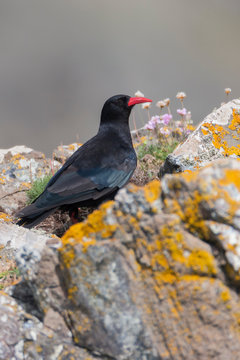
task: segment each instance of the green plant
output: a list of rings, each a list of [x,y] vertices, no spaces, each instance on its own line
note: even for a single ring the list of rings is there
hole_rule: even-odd
[[[138,158],[141,160],[146,154],[150,154],[150,155],[154,156],[155,159],[164,161],[168,155],[169,154],[173,152],[173,151],[179,143],[176,141],[169,143],[168,144],[167,140],[163,146],[163,143],[150,144],[144,143],[138,146],[137,151]]]
[[[27,195],[28,199],[27,204],[31,204],[44,190],[47,184],[52,177],[52,173],[47,175],[46,175],[43,177],[35,180],[32,185],[31,190],[30,188],[27,192]]]

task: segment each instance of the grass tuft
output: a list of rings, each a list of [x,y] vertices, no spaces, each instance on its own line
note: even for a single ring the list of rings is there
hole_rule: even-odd
[[[27,196],[28,200],[27,203],[28,205],[32,203],[44,190],[47,184],[52,177],[52,174],[48,174],[42,178],[35,180],[32,185],[31,189],[27,191]]]
[[[173,151],[179,143],[180,142],[175,141],[170,144],[167,143],[167,142],[163,145],[162,143],[152,144],[141,144],[137,149],[138,158],[141,160],[146,154],[150,154],[150,155],[154,156],[155,159],[164,161],[168,155],[169,154],[173,152]]]

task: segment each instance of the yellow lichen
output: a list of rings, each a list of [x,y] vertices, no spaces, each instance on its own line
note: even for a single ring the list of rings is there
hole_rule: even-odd
[[[2,175],[0,178],[0,184],[2,185],[6,184],[6,176]]]
[[[240,114],[235,110],[237,109],[233,109],[232,115],[233,117],[230,125],[228,126],[230,130],[237,131],[239,134],[240,128]]]
[[[230,184],[234,184],[236,188],[240,191],[240,170],[236,169],[224,169],[225,177],[219,180],[219,184],[222,186],[226,186]]]
[[[221,295],[221,300],[224,302],[228,302],[231,298],[231,297],[230,293],[228,289],[227,289],[223,291],[222,291],[220,295]]]
[[[36,345],[36,349],[37,353],[41,353],[43,350],[43,349],[40,345]]]
[[[180,175],[188,182],[190,182],[196,180],[197,177],[199,172],[197,171],[186,170]]]
[[[150,202],[151,203],[158,199],[160,195],[161,191],[160,183],[158,180],[154,180],[144,186],[144,193],[146,201]]]
[[[6,222],[12,222],[13,220],[10,216],[5,213],[1,212],[0,213],[0,220],[4,220]]]
[[[203,127],[201,130],[204,135],[209,135],[209,131],[204,129]]]
[[[209,253],[207,251],[203,250],[196,249],[191,252],[187,259],[187,266],[191,267],[193,270],[198,272],[205,273],[210,275],[214,275],[218,272],[215,265],[213,256]]]
[[[115,230],[117,226],[113,224],[111,225],[105,223],[104,220],[108,208],[112,206],[113,202],[112,200],[101,205],[99,209],[94,211],[93,213],[89,215],[86,221],[72,226],[64,235],[61,240],[63,245],[59,250],[62,254],[65,265],[66,265],[68,268],[75,257],[74,248],[74,244],[81,244],[83,253],[87,251],[88,247],[96,244],[96,233],[98,233],[102,239],[106,238],[111,237]]]
[[[68,289],[68,298],[71,299],[72,299],[74,294],[76,293],[78,289],[77,286],[73,286],[73,287]]]
[[[235,146],[230,146],[226,140],[224,139],[226,135],[230,135],[232,139],[237,140],[238,140],[238,138],[235,133],[240,134],[240,114],[237,113],[235,109],[233,109],[232,117],[233,116],[231,123],[228,127],[230,131],[227,130],[227,129],[222,126],[215,124],[211,123],[207,123],[207,122],[203,124],[201,129],[204,135],[209,135],[209,133],[212,137],[212,142],[215,148],[223,150],[223,154],[226,156],[235,155],[240,156],[240,152],[239,143]]]

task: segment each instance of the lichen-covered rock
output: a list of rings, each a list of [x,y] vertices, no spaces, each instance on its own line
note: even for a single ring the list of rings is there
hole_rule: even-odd
[[[239,145],[240,135],[240,99],[235,99],[223,105],[218,109],[215,110],[206,117],[192,134],[190,134],[186,141],[175,149],[173,153],[169,155],[160,169],[159,176],[162,176],[167,173],[172,173],[181,172],[187,170],[193,170],[206,165],[216,160],[217,159],[227,157],[225,156],[236,158],[240,156],[240,149]]]
[[[51,162],[49,159],[46,159],[44,154],[23,146],[16,146],[9,149],[0,149],[0,210],[10,215],[14,214],[19,207],[25,206],[26,202],[26,191],[31,187],[31,183],[38,178],[48,174],[52,170],[57,170],[61,164],[56,161]]]
[[[240,189],[239,185],[240,163],[236,160],[225,160],[194,173],[166,176],[162,183],[155,181],[142,188],[131,186],[120,191],[115,202],[109,202],[90,215],[85,223],[78,224],[69,229],[62,239],[63,245],[60,249],[60,272],[70,303],[66,319],[77,344],[115,359],[202,359],[214,358],[224,360],[238,358],[240,349],[239,335],[240,325],[240,307],[237,293],[239,288],[239,233]]]
[[[85,359],[94,360],[97,358],[91,356],[87,351],[76,346],[74,346],[69,336],[60,336],[49,324],[45,325],[34,316],[25,312],[23,308],[18,304],[16,300],[4,293],[0,291],[0,360],[8,360],[13,359],[17,360],[28,359],[36,359],[43,360],[47,359],[52,360],[60,359],[87,360]]]
[[[14,253],[19,269],[22,275],[20,282],[13,286],[6,289],[6,293],[0,292],[0,360],[21,359],[59,359],[92,360],[97,359],[86,350],[74,345],[72,338],[72,334],[67,327],[64,317],[64,292],[60,284],[57,272],[58,265],[57,249],[59,245],[59,239],[37,231],[28,230],[4,221],[0,221],[0,249],[1,263],[4,267],[5,257],[6,261],[13,260]]]
[[[215,162],[213,165],[194,172],[187,172],[179,176],[172,176],[166,175],[162,181],[162,185],[165,208],[164,210],[171,213],[174,211],[181,219],[189,231],[210,243],[212,243],[218,248],[222,258],[222,267],[224,265],[227,275],[240,286],[240,161],[231,159],[225,159]]]
[[[232,159],[222,159],[202,169],[164,177],[161,183],[156,180],[141,188],[131,185],[121,190],[114,201],[107,202],[88,216],[86,221],[72,226],[61,239],[35,231],[23,229],[9,223],[5,214],[0,221],[0,237],[5,245],[9,240],[16,249],[16,259],[23,281],[8,290],[7,302],[15,301],[14,325],[6,330],[15,344],[7,344],[6,350],[0,348],[5,357],[48,359],[82,359],[143,360],[173,360],[238,359],[240,351],[240,305],[239,301],[240,269],[240,228],[239,224],[240,208],[240,161]],[[9,318],[10,326],[13,320]]]
[[[61,163],[62,164],[83,144],[79,143],[71,143],[73,144],[66,145],[62,145],[58,146],[54,151],[53,149],[53,159]]]

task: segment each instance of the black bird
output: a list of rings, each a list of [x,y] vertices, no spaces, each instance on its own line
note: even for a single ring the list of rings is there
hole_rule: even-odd
[[[137,164],[137,158],[133,146],[129,126],[129,118],[133,105],[152,101],[143,97],[132,97],[125,95],[117,95],[108,99],[105,103],[102,110],[100,124],[97,135],[90,139],[75,152],[64,164],[49,181],[45,189],[35,201],[30,205],[19,211],[15,216],[22,218],[16,223],[27,228],[31,228],[41,222],[58,208],[65,210],[69,210],[70,216],[73,220],[78,212],[78,207],[84,206],[95,207],[105,200],[113,199],[118,190],[128,182],[133,174]]]

